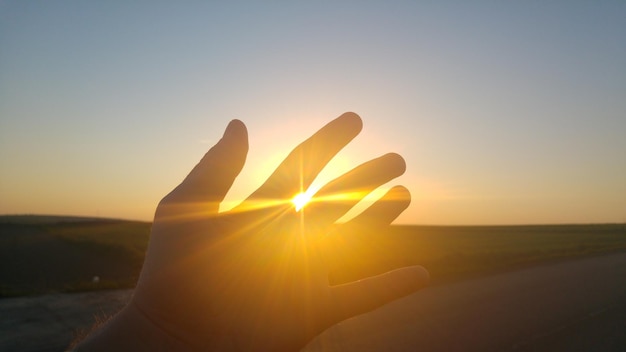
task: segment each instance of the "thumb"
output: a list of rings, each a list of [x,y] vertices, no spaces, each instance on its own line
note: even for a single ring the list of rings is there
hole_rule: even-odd
[[[334,305],[336,323],[354,316],[368,312],[390,302],[410,294],[426,286],[429,280],[429,274],[422,266],[413,266],[398,269],[379,275],[354,282],[335,286],[331,288],[331,293]]]
[[[248,150],[248,138],[246,126],[239,120],[232,120],[227,127],[223,136],[218,143],[209,150],[178,187],[165,197],[163,201],[177,203],[184,202],[188,205],[202,206],[202,210],[214,213],[218,211],[219,205],[232,185],[235,179],[242,169],[245,162]]]

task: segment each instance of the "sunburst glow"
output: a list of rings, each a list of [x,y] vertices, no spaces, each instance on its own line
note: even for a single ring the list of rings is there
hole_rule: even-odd
[[[292,199],[292,203],[294,204],[295,208],[296,211],[300,211],[311,199],[313,195],[308,193],[309,192],[303,192],[298,194]]]

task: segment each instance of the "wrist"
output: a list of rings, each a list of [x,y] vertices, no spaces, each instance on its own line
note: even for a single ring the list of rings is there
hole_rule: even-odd
[[[140,311],[132,301],[112,318],[96,330],[90,334],[71,351],[77,352],[120,351],[188,351],[192,350],[187,344],[168,334],[155,324]]]

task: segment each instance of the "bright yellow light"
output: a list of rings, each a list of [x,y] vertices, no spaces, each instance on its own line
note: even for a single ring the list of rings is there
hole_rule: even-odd
[[[294,204],[296,212],[297,211],[298,211],[304,207],[311,199],[312,195],[306,192],[305,192],[297,194],[292,200],[293,205]]]

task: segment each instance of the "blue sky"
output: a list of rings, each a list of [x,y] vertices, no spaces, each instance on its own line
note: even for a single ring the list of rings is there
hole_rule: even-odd
[[[320,183],[359,163],[390,151],[400,152],[408,162],[408,172],[396,181],[412,190],[413,203],[397,222],[424,224],[470,224],[626,222],[626,2],[618,1],[491,2],[442,1],[240,2],[160,2],[0,1],[0,213],[32,213],[94,215],[149,220],[158,200],[177,184],[210,146],[219,139],[228,121],[237,117],[249,126],[251,150],[248,162],[228,198],[234,202],[253,190],[292,147],[343,111],[355,111],[364,119],[364,131],[321,176]]]

